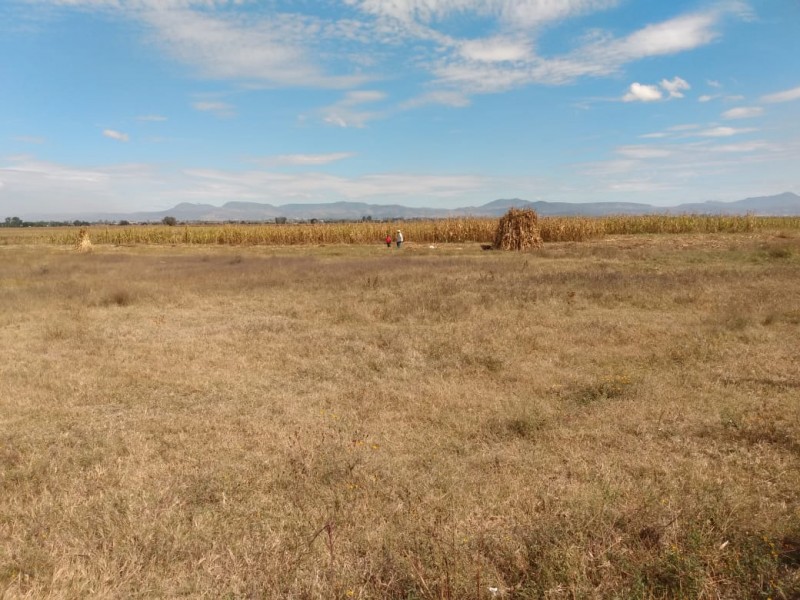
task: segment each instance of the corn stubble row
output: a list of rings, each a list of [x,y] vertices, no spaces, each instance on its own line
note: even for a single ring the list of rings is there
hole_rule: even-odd
[[[240,224],[175,226],[151,225],[90,227],[87,232],[92,243],[121,245],[142,244],[235,245],[308,245],[331,244],[367,244],[380,243],[386,236],[401,228],[407,241],[420,244],[457,243],[494,243],[499,220],[486,218],[460,218],[456,219],[386,223],[371,222],[316,224]],[[769,229],[800,229],[800,217],[710,216],[653,216],[621,216],[594,218],[578,217],[540,217],[537,222],[542,242],[577,242],[618,234],[740,233]],[[49,235],[46,241],[58,244],[75,244],[81,234],[76,229],[65,229]]]

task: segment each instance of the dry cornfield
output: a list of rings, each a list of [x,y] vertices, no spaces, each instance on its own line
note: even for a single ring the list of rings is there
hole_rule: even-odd
[[[110,226],[94,226],[88,229],[90,240],[95,244],[130,245],[142,244],[191,245],[270,245],[377,244],[398,227],[399,223],[366,222],[362,223],[188,225],[171,227],[162,225]],[[800,217],[710,216],[622,216],[597,218],[577,217],[539,217],[538,224],[543,242],[577,242],[601,238],[608,235],[645,234],[739,233],[800,229]],[[460,218],[428,221],[403,221],[402,225],[408,244],[473,243],[493,243],[498,222],[495,218]],[[29,243],[76,244],[79,228],[60,228],[12,229],[0,228],[0,244]]]

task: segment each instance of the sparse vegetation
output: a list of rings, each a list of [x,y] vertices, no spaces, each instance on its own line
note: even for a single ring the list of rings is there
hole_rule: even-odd
[[[478,243],[392,252],[379,245],[310,247],[113,247],[92,227],[93,253],[81,254],[54,245],[0,245],[0,420],[0,597],[192,597],[464,599],[589,598],[797,598],[800,591],[800,426],[797,346],[800,330],[800,238],[784,223],[786,234],[748,233],[608,237],[580,244],[549,243],[537,254],[481,252]],[[178,235],[214,228],[169,228]],[[75,230],[57,234],[75,245]]]

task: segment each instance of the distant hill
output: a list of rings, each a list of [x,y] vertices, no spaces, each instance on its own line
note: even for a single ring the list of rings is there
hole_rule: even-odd
[[[800,196],[790,192],[786,192],[778,195],[748,198],[739,201],[727,203],[719,202],[712,202],[688,204],[683,204],[669,210],[670,212],[715,214],[744,214],[749,213],[767,216],[785,216],[800,215]]]
[[[69,216],[69,220],[107,221],[158,222],[166,216],[172,216],[180,221],[197,222],[246,221],[272,221],[279,216],[291,220],[359,220],[366,216],[378,220],[424,218],[441,218],[463,216],[498,217],[504,214],[512,207],[533,209],[543,216],[590,216],[668,214],[707,214],[742,215],[750,213],[765,216],[781,216],[800,215],[800,196],[789,191],[778,195],[749,198],[734,202],[688,203],[670,207],[659,207],[644,203],[606,202],[579,203],[532,201],[521,199],[499,199],[480,206],[451,209],[421,208],[398,205],[381,205],[356,202],[344,202],[276,205],[251,202],[229,202],[221,206],[206,204],[181,203],[168,210],[127,214],[86,214]]]

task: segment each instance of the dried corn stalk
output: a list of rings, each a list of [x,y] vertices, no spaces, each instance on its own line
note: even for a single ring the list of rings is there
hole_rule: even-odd
[[[543,243],[538,224],[538,215],[533,209],[519,209],[511,208],[500,220],[495,234],[494,247],[505,250],[524,250],[541,248]]]

